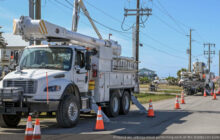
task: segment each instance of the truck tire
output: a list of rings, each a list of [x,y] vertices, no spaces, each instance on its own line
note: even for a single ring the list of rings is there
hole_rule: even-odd
[[[69,128],[74,126],[78,123],[80,114],[80,106],[76,96],[75,96],[72,94],[68,94],[63,97],[63,98],[60,102],[56,115],[57,122],[59,126],[65,128]]]
[[[120,98],[118,93],[116,92],[112,92],[114,93],[111,93],[110,101],[108,106],[109,107],[105,108],[106,115],[110,117],[115,117],[119,115],[120,107]]]
[[[121,100],[120,104],[121,102],[120,113],[124,115],[128,114],[128,113],[130,110],[130,95],[128,91],[125,91],[122,96]]]
[[[19,123],[21,119],[21,115],[20,114],[14,115],[6,115],[0,114],[0,127],[5,127],[5,128],[9,127],[10,128],[17,127],[17,126]]]

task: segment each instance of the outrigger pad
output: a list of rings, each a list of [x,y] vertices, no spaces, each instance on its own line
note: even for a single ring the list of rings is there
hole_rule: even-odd
[[[133,94],[131,95],[131,99],[133,103],[134,104],[138,107],[141,113],[147,113],[147,111],[145,107],[139,102]]]
[[[92,107],[92,111],[93,109],[96,113],[97,115],[98,110],[98,106],[95,102],[93,97],[91,97],[93,101],[92,102],[92,106],[91,104]],[[106,122],[110,122],[110,120],[107,116],[102,110],[101,112],[103,117],[103,121]]]

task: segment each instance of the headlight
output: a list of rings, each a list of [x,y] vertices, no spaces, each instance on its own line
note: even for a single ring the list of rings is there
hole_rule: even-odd
[[[61,86],[55,85],[54,86],[50,86],[48,87],[48,91],[51,92],[60,91],[61,90]],[[46,92],[47,91],[47,87],[43,90]]]

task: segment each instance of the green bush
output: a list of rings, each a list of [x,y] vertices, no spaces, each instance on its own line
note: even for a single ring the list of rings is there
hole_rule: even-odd
[[[139,79],[141,84],[145,84],[150,83],[150,79],[147,77],[140,77]]]

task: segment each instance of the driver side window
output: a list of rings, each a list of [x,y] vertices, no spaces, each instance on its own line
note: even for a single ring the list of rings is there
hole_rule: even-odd
[[[81,68],[84,68],[85,66],[85,64],[84,53],[80,51],[76,51],[75,60],[75,65],[77,65]]]

